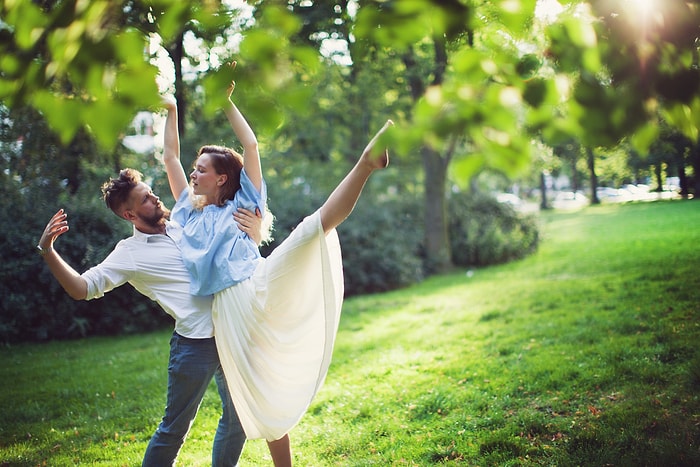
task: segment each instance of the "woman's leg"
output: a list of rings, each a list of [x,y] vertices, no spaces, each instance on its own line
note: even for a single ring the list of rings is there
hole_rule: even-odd
[[[291,449],[289,435],[287,434],[277,440],[267,442],[270,453],[275,467],[292,467],[292,462]]]
[[[321,221],[326,234],[345,220],[353,210],[366,182],[373,171],[387,166],[389,161],[387,149],[375,150],[374,146],[381,134],[385,132],[393,123],[390,119],[369,142],[357,163],[335,189],[320,209]]]

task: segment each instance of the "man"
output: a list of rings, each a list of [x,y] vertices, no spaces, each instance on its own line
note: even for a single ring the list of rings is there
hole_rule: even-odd
[[[102,190],[105,203],[118,216],[132,223],[134,227],[133,236],[120,241],[104,261],[81,275],[63,260],[53,246],[56,239],[69,230],[66,214],[62,208],[50,219],[36,247],[52,273],[68,294],[75,300],[89,300],[101,297],[107,292],[128,282],[139,292],[157,302],[176,322],[171,341],[167,398],[165,413],[147,448],[143,462],[144,467],[173,465],[196,414],[211,379],[215,379],[222,402],[223,410],[214,440],[212,459],[212,466],[236,466],[245,442],[245,436],[232,403],[218,358],[211,315],[211,297],[196,297],[189,294],[190,277],[183,263],[177,241],[181,233],[181,226],[169,221],[169,210],[163,206],[159,199],[141,179],[141,174],[133,169],[123,169],[118,176],[103,185]],[[261,237],[261,219],[247,211],[235,215],[241,229],[258,243]]]

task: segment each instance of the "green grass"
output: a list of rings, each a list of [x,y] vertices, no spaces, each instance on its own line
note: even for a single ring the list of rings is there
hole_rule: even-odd
[[[541,219],[544,238],[539,252],[524,260],[506,265],[435,277],[406,290],[347,299],[328,380],[292,436],[297,465],[329,466],[444,465],[493,466],[683,466],[700,465],[700,300],[700,203],[671,202],[591,207],[575,213],[545,213]],[[168,331],[140,336],[21,346],[0,350],[0,465],[99,466],[137,466],[162,413],[166,375]],[[212,385],[181,455],[180,466],[208,466],[219,401]],[[256,440],[247,443],[241,465],[271,465],[264,442]]]

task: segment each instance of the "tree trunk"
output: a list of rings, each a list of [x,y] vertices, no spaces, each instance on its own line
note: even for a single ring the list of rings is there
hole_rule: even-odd
[[[654,172],[657,188],[656,186],[656,191],[660,193],[661,192],[663,191],[663,184],[662,165],[663,164],[659,163],[654,166]]]
[[[187,105],[183,76],[182,66],[182,62],[184,55],[184,32],[181,32],[175,39],[173,43],[168,45],[166,49],[174,65],[175,81],[175,97],[178,108],[178,130],[181,137],[185,135],[185,117]]]
[[[593,150],[589,147],[586,148],[587,156],[587,161],[590,175],[591,189],[591,204],[600,204],[600,201],[597,196],[597,176],[595,170],[595,154]]]
[[[447,272],[452,266],[447,219],[446,186],[446,164],[438,152],[425,145],[421,150],[425,174],[425,269],[428,274]]]
[[[544,172],[540,172],[540,188],[541,196],[540,209],[544,210],[549,209],[549,206],[547,200],[546,174]]]
[[[688,199],[690,194],[688,177],[685,171],[685,167],[682,163],[678,167],[678,173],[680,188],[680,194],[683,199]]]
[[[452,139],[452,145],[446,152],[445,157],[441,156],[440,152],[426,145],[421,148],[421,152],[425,174],[425,261],[424,268],[427,274],[439,273],[448,271],[452,266],[449,236],[446,191],[447,168],[453,152],[456,139]],[[401,57],[406,68],[406,78],[413,101],[418,102],[422,97],[425,91],[424,74],[417,61],[413,50],[411,49]],[[435,36],[434,45],[435,61],[433,65],[431,85],[438,85],[442,83],[447,65],[447,50],[444,36]]]
[[[577,167],[580,151],[578,150],[572,153],[571,167],[572,175],[572,188],[575,194],[580,188],[579,184],[580,185]]]
[[[694,200],[700,198],[700,136],[690,150],[690,165],[693,169],[692,182],[689,183],[690,189],[694,196]]]

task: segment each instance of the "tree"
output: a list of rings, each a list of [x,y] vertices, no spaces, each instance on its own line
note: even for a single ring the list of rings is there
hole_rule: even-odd
[[[686,172],[686,168],[689,164],[690,156],[693,146],[692,141],[682,133],[675,131],[668,137],[669,141],[673,148],[669,162],[669,169],[674,171],[679,180],[680,193],[683,198],[688,198],[690,194],[690,183]]]
[[[477,32],[475,26],[477,17],[475,7],[458,1],[442,2],[425,1],[409,2],[365,2],[357,15],[357,40],[392,48],[400,53],[405,70],[406,84],[413,103],[403,132],[398,132],[397,141],[404,152],[417,148],[423,162],[426,236],[424,245],[428,272],[439,272],[450,268],[452,263],[448,230],[446,197],[448,170],[456,159],[455,171],[462,180],[468,180],[484,167],[492,167],[511,175],[528,160],[529,142],[514,133],[518,125],[513,99],[518,100],[516,86],[522,84],[521,70],[501,65],[518,61],[514,42],[504,44],[494,53],[491,34],[517,25],[516,16],[525,18],[528,9],[534,9],[534,2],[523,2],[522,11],[514,16],[497,4],[486,8],[488,19],[494,22]]]
[[[581,147],[577,140],[571,139],[561,143],[553,147],[554,154],[560,158],[564,164],[568,165],[571,175],[571,187],[574,192],[578,191],[580,187],[578,168],[578,161],[581,154]]]
[[[3,58],[0,68],[0,101],[14,109],[28,104],[41,112],[64,144],[68,144],[81,128],[89,128],[95,139],[106,147],[112,147],[120,133],[132,119],[136,107],[144,108],[158,100],[155,79],[156,69],[141,57],[145,48],[145,37],[131,28],[120,28],[117,21],[119,5],[95,1],[83,2],[66,1],[22,2],[3,2],[0,6],[0,15],[4,19],[0,25],[0,54]]]
[[[28,105],[40,110],[63,144],[69,144],[81,128],[87,128],[98,143],[108,150],[112,148],[137,111],[151,107],[159,103],[156,79],[158,69],[150,63],[146,54],[152,34],[158,33],[171,57],[176,71],[177,93],[183,109],[187,106],[182,87],[183,39],[187,31],[208,41],[220,37],[233,20],[235,12],[220,2],[172,1],[168,0],[111,2],[92,0],[45,0],[40,2],[1,2],[0,7],[0,53],[4,58],[0,64],[0,101],[12,108]],[[224,89],[231,81],[231,72],[224,66],[220,73],[213,73],[204,84],[206,89]]]
[[[569,76],[573,83],[571,90],[573,98],[566,101],[564,120],[549,128],[551,137],[557,134],[550,130],[566,128],[565,133],[577,135],[587,147],[613,147],[627,139],[636,150],[645,153],[659,133],[660,117],[692,139],[697,139],[700,126],[700,76],[697,41],[699,37],[700,12],[695,1],[672,0],[661,2],[638,2],[594,0],[590,2],[572,2],[568,12],[549,28],[550,46],[547,53],[558,72]]]
[[[686,174],[686,167],[690,162],[691,152],[693,148],[693,144],[691,140],[678,131],[663,125],[661,129],[660,137],[655,141],[650,150],[650,154],[647,158],[647,163],[653,167],[657,191],[663,191],[665,176],[677,176],[680,183],[681,195],[686,198],[688,197],[690,188],[688,178]]]
[[[401,59],[403,84],[412,103],[394,132],[392,144],[402,153],[420,152],[424,167],[426,199],[426,248],[429,267],[437,272],[450,266],[444,203],[448,170],[463,181],[487,167],[512,175],[528,165],[531,134],[538,134],[551,146],[572,137],[593,151],[627,139],[643,154],[659,133],[657,114],[696,142],[700,125],[700,75],[697,43],[700,20],[698,1],[672,0],[660,2],[645,16],[627,0],[566,1],[566,9],[545,28],[544,42],[530,40],[537,24],[535,0],[476,2],[464,0],[366,0],[331,2],[293,0],[289,2],[259,2],[236,55],[247,64],[235,78],[251,92],[244,97],[261,125],[275,129],[280,123],[278,107],[299,108],[309,99],[313,74],[320,68],[317,46],[330,38],[348,42],[353,64],[349,77],[354,80],[364,59],[393,57]],[[142,58],[153,26],[167,43],[180,44],[180,36],[188,27],[218,35],[238,17],[216,2],[154,0],[119,4],[95,0],[50,2],[3,2],[0,9],[3,21],[0,25],[0,101],[13,108],[28,104],[42,112],[67,145],[83,126],[105,147],[110,149],[135,112],[156,102],[155,68]],[[201,80],[208,113],[221,108],[221,92],[235,76],[225,66]]]
[[[591,204],[601,204],[597,194],[598,182],[598,177],[596,173],[595,164],[596,157],[594,149],[590,147],[585,147],[587,165],[589,172],[590,181],[591,199]]]
[[[246,15],[243,11],[243,7],[237,8],[223,2],[173,2],[169,1],[147,2],[140,0],[129,0],[122,6],[123,26],[136,28],[148,37],[156,36],[172,62],[174,75],[173,90],[178,106],[178,125],[180,134],[184,136],[186,129],[185,118],[189,104],[186,92],[184,62],[189,62],[189,70],[208,69],[219,64],[219,58],[215,51],[217,47],[224,47],[231,42],[229,34],[237,31],[246,20]],[[185,47],[185,39],[191,42],[202,41],[202,53],[197,56],[187,55]]]

